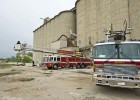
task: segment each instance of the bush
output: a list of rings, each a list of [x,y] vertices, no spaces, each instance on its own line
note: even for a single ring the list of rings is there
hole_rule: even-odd
[[[27,56],[26,55],[23,59],[24,64],[25,63],[29,63],[32,62],[32,59]]]

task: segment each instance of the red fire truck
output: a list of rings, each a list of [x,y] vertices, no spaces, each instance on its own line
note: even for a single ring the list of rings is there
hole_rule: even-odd
[[[140,41],[135,40],[127,41],[121,41],[126,39],[125,38],[126,30],[124,31],[110,31],[110,35],[112,39],[113,37],[114,42],[109,42],[109,41],[95,44],[92,49],[93,65],[94,74],[93,75],[93,79],[96,85],[105,85],[114,87],[133,88],[140,88]]]
[[[85,68],[90,65],[90,59],[83,57],[74,56],[74,52],[68,51],[60,50],[59,49],[58,54],[54,55],[50,55],[44,56],[41,64],[45,67],[47,67],[49,69],[55,69],[55,70],[59,68],[59,67],[62,68],[66,67],[70,68],[74,68],[74,67],[78,69],[81,68]]]

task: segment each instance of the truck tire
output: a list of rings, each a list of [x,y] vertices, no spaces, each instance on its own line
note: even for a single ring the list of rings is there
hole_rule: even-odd
[[[53,67],[54,70],[57,70],[58,69],[58,65],[56,64],[54,64]]]
[[[80,64],[77,64],[76,69],[80,69],[81,68]]]
[[[83,64],[81,64],[81,68],[85,68],[85,65]]]
[[[73,66],[71,64],[69,68],[72,69],[73,69]]]

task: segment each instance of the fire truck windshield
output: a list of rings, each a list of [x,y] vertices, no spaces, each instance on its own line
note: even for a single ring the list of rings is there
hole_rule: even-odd
[[[42,61],[46,61],[46,63],[49,59],[49,57],[43,57]]]
[[[101,45],[97,45],[94,47],[93,48],[93,58],[96,59],[111,59],[109,58],[114,59],[118,59],[117,56],[116,44],[105,44]],[[121,44],[117,45],[119,46],[119,59],[140,59],[140,44],[136,43],[123,43],[125,44]]]

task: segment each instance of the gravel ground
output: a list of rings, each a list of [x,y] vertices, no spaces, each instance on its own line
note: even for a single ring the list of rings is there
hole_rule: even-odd
[[[13,67],[2,69],[0,69],[0,75],[4,76],[0,76],[0,100],[139,100],[140,98],[140,90],[138,89],[129,89],[117,88],[102,86],[96,86],[92,80],[91,81],[92,71],[91,69],[69,69],[49,70],[45,70],[41,68],[37,67],[13,66]],[[2,73],[13,73],[4,75]],[[31,80],[26,80],[29,79]]]

